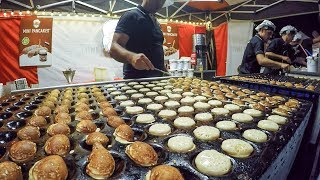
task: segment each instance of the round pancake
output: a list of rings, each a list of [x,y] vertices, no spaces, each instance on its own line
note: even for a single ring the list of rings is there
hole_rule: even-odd
[[[236,121],[245,123],[250,122],[254,121],[253,120],[253,117],[251,115],[243,113],[236,113],[232,115],[232,119]]]
[[[223,141],[221,147],[225,152],[231,156],[238,158],[245,158],[250,156],[254,149],[253,148],[250,144],[242,140],[238,139],[228,139]]]
[[[194,126],[195,125],[195,121],[192,118],[188,117],[179,117],[175,119],[174,122],[174,126],[178,128],[184,129],[188,129]]]
[[[288,118],[278,115],[271,115],[266,119],[269,120],[270,120],[278,124],[282,125],[286,123],[287,119]]]
[[[154,122],[155,120],[154,116],[151,114],[139,114],[136,118],[136,122],[139,123],[146,124]]]
[[[199,113],[195,115],[195,120],[200,121],[212,121],[213,119],[213,118],[212,114],[208,113]]]
[[[249,115],[251,115],[253,117],[261,117],[263,115],[261,111],[254,109],[247,109],[242,112]]]
[[[265,130],[274,132],[279,130],[279,125],[276,123],[272,121],[268,120],[262,120],[260,121],[259,121],[257,126],[260,128]]]
[[[253,142],[260,143],[266,142],[268,137],[267,138],[267,134],[262,131],[255,129],[249,129],[245,131],[244,132],[242,135],[244,138],[248,140]]]
[[[205,141],[211,141],[215,140],[220,137],[220,132],[217,128],[210,126],[199,126],[201,127],[197,127],[193,132],[195,137],[200,140]]]
[[[236,128],[236,123],[235,123],[231,121],[220,121],[216,123],[216,126],[218,129],[227,131],[236,130],[237,126]]]
[[[212,100],[208,101],[208,103],[209,104],[213,107],[217,107],[222,106],[223,103],[221,101],[217,100]]]
[[[183,153],[185,153],[191,151],[196,147],[194,143],[192,138],[187,136],[179,135],[180,136],[176,136],[172,137],[169,139],[167,144],[170,150],[174,152]]]
[[[153,125],[149,127],[149,133],[155,136],[165,136],[170,134],[171,133],[171,129],[169,125],[168,124],[164,124],[157,123],[153,124]]]
[[[211,110],[211,114],[212,113],[215,115],[226,115],[230,113],[230,111],[224,108],[214,108]]]
[[[221,176],[227,174],[230,170],[231,172],[232,165],[231,161],[229,157],[215,150],[204,150],[197,155],[195,159],[195,164],[197,168],[200,172],[209,176]]]
[[[240,106],[233,104],[226,104],[224,107],[224,108],[229,110],[230,111],[239,111],[241,109]]]

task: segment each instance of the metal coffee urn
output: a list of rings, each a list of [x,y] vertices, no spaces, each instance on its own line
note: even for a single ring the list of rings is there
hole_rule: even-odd
[[[207,66],[206,53],[207,49],[206,48],[206,35],[204,34],[193,34],[193,52],[196,52],[196,56],[197,62],[195,68],[197,71],[206,70],[207,70]]]

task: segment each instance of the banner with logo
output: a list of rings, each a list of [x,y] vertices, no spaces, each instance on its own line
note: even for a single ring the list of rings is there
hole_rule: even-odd
[[[161,24],[161,28],[163,32],[164,37],[164,41],[163,45],[164,51],[165,59],[179,59],[179,43],[178,32],[178,28],[179,28],[177,24],[168,23],[166,24]]]
[[[46,18],[28,17],[21,19],[20,30],[19,52],[20,52],[19,62],[20,66],[52,66],[52,18]]]

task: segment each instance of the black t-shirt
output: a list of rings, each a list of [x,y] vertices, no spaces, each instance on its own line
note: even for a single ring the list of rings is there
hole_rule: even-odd
[[[138,6],[137,8],[125,13],[119,20],[115,30],[116,33],[123,33],[128,35],[129,39],[126,45],[126,49],[132,52],[145,54],[155,67],[164,70],[163,34],[159,23],[153,21],[149,14],[142,6]],[[156,71],[138,70],[134,68],[131,64],[124,64],[123,68],[124,78],[127,79],[140,78],[161,76],[161,73]]]
[[[266,52],[272,52],[279,55],[288,56],[292,61],[294,58],[294,51],[292,47],[289,43],[287,43],[281,38],[274,38],[269,45],[266,50]],[[266,67],[265,68],[263,73],[268,74],[273,74],[278,75],[280,71],[280,69],[274,69]],[[282,59],[278,59],[273,57],[269,59],[271,59],[275,61],[282,62]],[[284,63],[286,63],[285,61]]]
[[[258,35],[253,36],[247,45],[245,50],[244,53],[241,65],[239,67],[239,73],[241,74],[260,73],[261,66],[258,63],[257,58],[256,60],[256,55],[260,54],[264,54],[264,42],[260,36]]]

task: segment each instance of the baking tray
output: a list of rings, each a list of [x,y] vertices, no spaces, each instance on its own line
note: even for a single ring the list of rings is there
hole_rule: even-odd
[[[232,79],[233,76],[217,77],[213,79],[218,80],[222,82],[233,84],[247,88],[270,93],[281,94],[281,95],[293,97],[311,100],[320,96],[320,81],[313,79],[299,78],[287,76],[274,75],[254,74],[246,74],[244,75],[237,75],[235,76],[244,77],[248,77],[255,78],[258,80],[273,80],[282,82],[301,83],[305,86],[309,85],[313,85],[316,86],[315,91],[307,90],[304,88],[291,88],[284,86],[274,85],[256,82],[239,80]]]
[[[247,141],[254,147],[254,151],[249,158],[244,159],[234,158],[230,157],[233,165],[232,171],[223,176],[217,177],[209,177],[199,172],[194,165],[194,159],[199,152],[208,149],[214,149],[220,152],[223,152],[220,146],[224,139],[235,138],[244,140],[241,135],[244,130],[251,128],[256,128],[257,122],[265,117],[255,118],[254,123],[247,124],[243,123],[237,123],[238,131],[233,132],[221,131],[221,136],[217,141],[211,142],[203,142],[194,138],[192,132],[194,128],[187,131],[175,128],[172,123],[157,117],[157,122],[163,122],[167,123],[172,127],[173,131],[168,137],[161,138],[150,135],[147,130],[150,125],[144,125],[134,122],[135,117],[125,113],[119,108],[117,103],[104,86],[107,84],[113,84],[117,89],[121,91],[117,84],[135,81],[139,82],[144,81],[151,82],[164,80],[169,78],[149,78],[151,79],[130,80],[115,82],[107,82],[76,85],[59,87],[53,87],[45,89],[36,89],[29,91],[23,91],[15,92],[11,97],[2,100],[0,107],[0,149],[1,161],[9,160],[8,155],[8,150],[11,144],[18,139],[16,134],[19,129],[25,125],[25,121],[32,116],[34,111],[40,106],[42,102],[48,95],[51,89],[58,89],[63,90],[67,87],[73,87],[73,99],[76,100],[76,89],[80,86],[87,86],[87,93],[90,98],[90,105],[92,112],[93,121],[110,140],[109,146],[107,148],[114,158],[116,162],[116,168],[114,174],[110,179],[144,179],[145,175],[151,168],[138,166],[128,158],[124,151],[126,146],[115,141],[113,135],[114,128],[109,127],[106,123],[106,118],[99,114],[101,111],[90,90],[91,86],[96,85],[104,93],[107,98],[114,106],[119,116],[123,117],[128,124],[132,127],[135,133],[135,140],[144,141],[153,146],[158,154],[159,158],[158,164],[167,164],[178,168],[186,179],[259,179],[266,171],[294,134],[301,123],[306,121],[305,116],[313,104],[304,100],[300,100],[302,103],[301,107],[290,116],[289,123],[281,127],[281,129],[275,133],[266,131],[269,139],[267,143],[258,144]],[[74,119],[75,116],[74,105],[70,109],[70,114],[73,121],[69,125],[72,133],[69,137],[73,151],[64,158],[69,170],[69,174],[68,179],[91,179],[85,172],[85,168],[90,151],[92,147],[85,144],[85,135],[74,130],[77,123]],[[194,151],[183,154],[170,152],[166,144],[168,138],[181,134],[185,134],[192,137],[197,147]],[[46,128],[41,128],[41,140],[37,145],[38,150],[36,158],[32,161],[21,165],[25,179],[27,179],[28,171],[33,164],[45,156],[43,146],[48,137],[46,134]],[[230,120],[230,116],[216,117],[215,121],[208,124],[214,126],[217,121],[226,120]],[[49,124],[53,123],[53,116],[46,118]],[[266,111],[264,115],[272,113],[270,111]],[[204,124],[197,122],[197,126]],[[59,98],[64,94],[62,92]],[[155,113],[150,111],[148,113]]]

